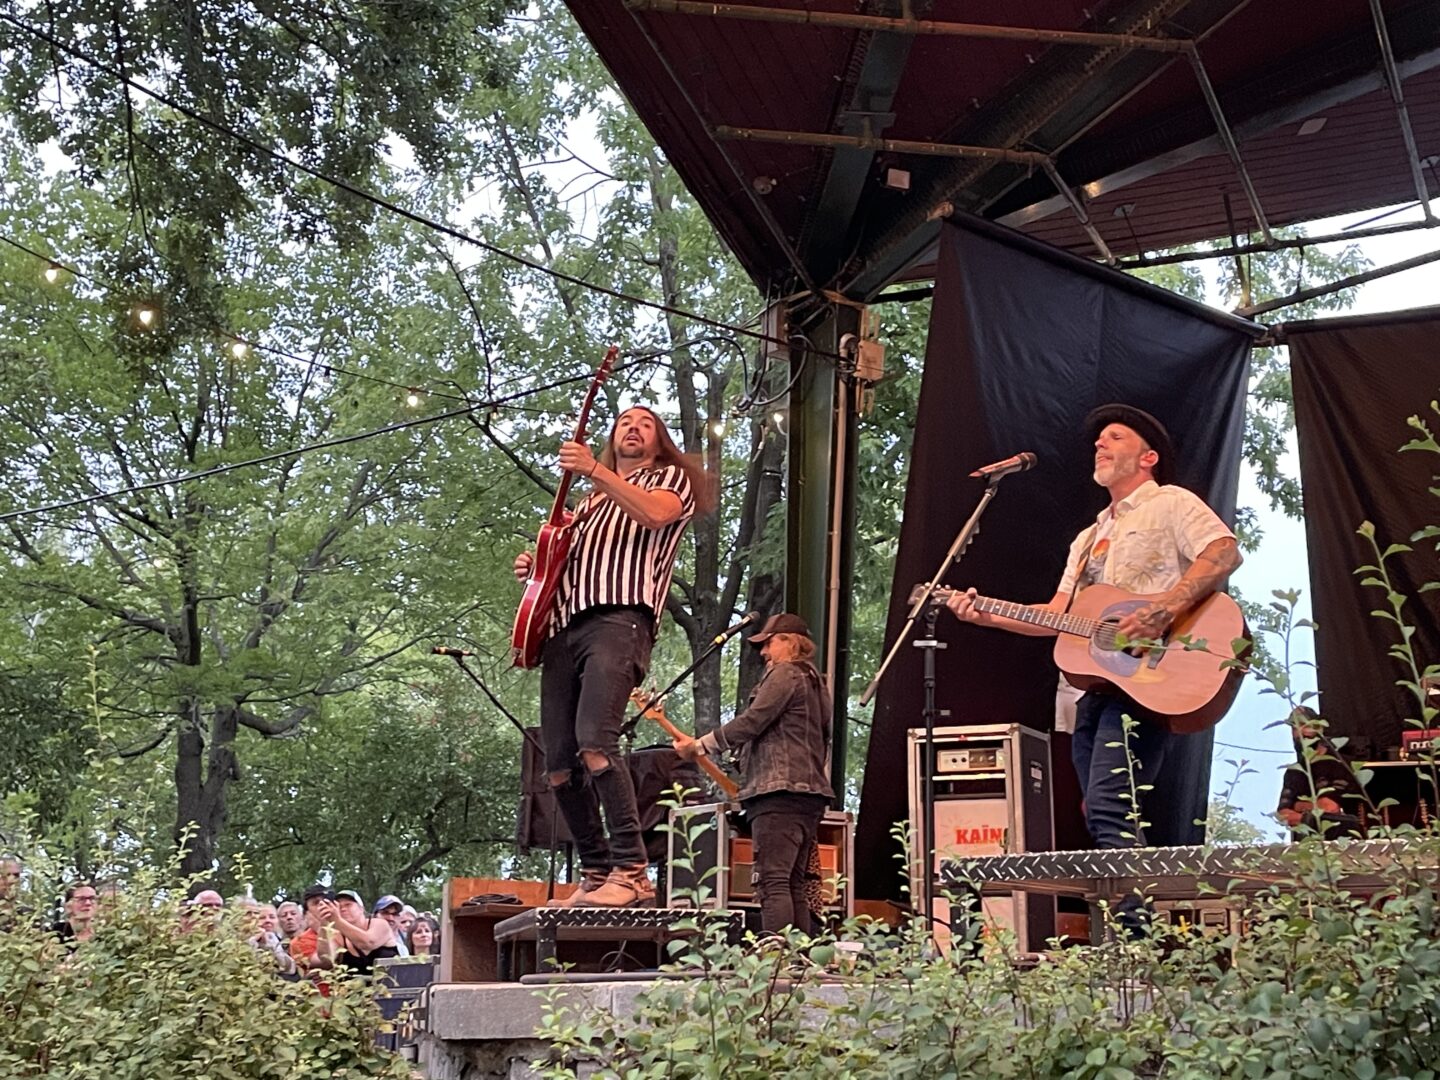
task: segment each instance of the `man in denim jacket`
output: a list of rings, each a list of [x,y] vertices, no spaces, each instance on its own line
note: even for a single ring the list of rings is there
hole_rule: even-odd
[[[769,933],[791,926],[807,934],[811,932],[810,912],[804,896],[808,859],[820,822],[833,795],[827,772],[833,698],[813,663],[815,646],[806,623],[797,615],[786,613],[773,616],[749,642],[761,648],[768,669],[752,694],[748,706],[730,722],[696,740],[684,737],[674,740],[675,750],[686,759],[736,750],[743,779],[738,795],[750,824],[754,843],[762,928]]]

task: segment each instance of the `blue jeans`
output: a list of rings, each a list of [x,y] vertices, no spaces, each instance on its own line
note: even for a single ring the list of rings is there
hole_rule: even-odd
[[[1146,846],[1145,832],[1140,822],[1148,819],[1143,815],[1135,821],[1131,801],[1131,778],[1127,767],[1122,716],[1129,715],[1138,722],[1129,735],[1130,754],[1134,759],[1134,786],[1151,783],[1163,768],[1168,753],[1178,738],[1143,717],[1143,712],[1126,697],[1093,693],[1086,693],[1077,704],[1075,729],[1072,739],[1072,759],[1086,805],[1086,823],[1097,848],[1108,849]],[[1142,810],[1152,793],[1138,792]]]

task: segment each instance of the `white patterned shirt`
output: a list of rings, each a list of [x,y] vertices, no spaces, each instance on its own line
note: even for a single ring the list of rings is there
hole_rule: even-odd
[[[1083,558],[1088,549],[1090,556],[1085,566],[1081,587],[1098,582],[1141,594],[1163,593],[1178,583],[1204,548],[1218,539],[1234,537],[1232,530],[1197,496],[1183,487],[1146,482],[1112,508],[1107,507],[1098,515],[1094,526],[1081,532],[1072,543],[1058,592],[1067,595],[1074,589]]]

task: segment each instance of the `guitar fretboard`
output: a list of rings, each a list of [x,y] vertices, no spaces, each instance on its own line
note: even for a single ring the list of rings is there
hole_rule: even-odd
[[[978,596],[975,601],[976,610],[986,613],[995,614],[1018,621],[1041,626],[1063,633],[1091,638],[1103,624],[1097,620],[1055,611],[1047,608],[1030,606]]]

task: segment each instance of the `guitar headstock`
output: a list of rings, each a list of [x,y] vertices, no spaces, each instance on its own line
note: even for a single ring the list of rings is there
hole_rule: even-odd
[[[931,594],[932,599],[938,603],[942,603],[958,590],[938,584]],[[926,583],[920,583],[913,586],[909,594],[907,602],[912,605],[918,602],[926,587]]]
[[[607,350],[594,378],[597,383],[605,381],[613,373],[619,354],[619,346],[611,345]]]
[[[663,701],[652,701],[655,697],[654,691],[647,690],[637,687],[630,694],[630,703],[639,711],[642,716],[658,719],[667,719]]]

